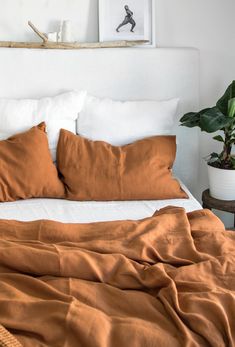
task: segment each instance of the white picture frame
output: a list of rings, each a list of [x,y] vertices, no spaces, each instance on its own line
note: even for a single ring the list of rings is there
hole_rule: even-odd
[[[99,42],[129,40],[147,40],[148,42],[139,47],[156,47],[155,32],[155,0],[99,0]]]

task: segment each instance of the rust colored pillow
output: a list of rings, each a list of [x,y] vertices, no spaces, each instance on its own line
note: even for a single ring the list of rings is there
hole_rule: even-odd
[[[104,142],[98,141],[91,141],[63,129],[61,129],[57,152],[57,166],[66,188],[66,198],[73,200],[90,200],[103,201],[126,200],[148,200],[182,198],[187,198],[187,194],[182,190],[177,180],[172,178],[171,170],[176,154],[176,140],[175,136],[157,136],[138,141],[134,143],[120,147],[116,147]]]
[[[57,170],[53,163],[49,150],[47,136],[45,132],[45,123],[42,123],[36,127],[31,128],[29,131],[13,136],[6,140],[0,142],[0,202],[13,201],[23,199],[41,197],[64,197],[64,188],[63,183],[59,180]]]

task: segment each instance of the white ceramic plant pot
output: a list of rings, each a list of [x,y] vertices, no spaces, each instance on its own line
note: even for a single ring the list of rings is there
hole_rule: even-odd
[[[210,194],[213,197],[217,199],[231,201],[231,200],[235,200],[235,170],[231,170],[219,169],[208,165],[209,184]]]

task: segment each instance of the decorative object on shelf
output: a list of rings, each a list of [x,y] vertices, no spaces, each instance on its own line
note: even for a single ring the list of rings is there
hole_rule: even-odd
[[[62,37],[63,25],[63,21],[61,21],[60,24],[59,31],[57,33],[57,42],[62,42]]]
[[[40,31],[29,21],[28,24],[33,30],[42,40],[42,42],[26,42],[4,41],[0,41],[0,48],[17,48],[40,49],[85,49],[108,48],[122,48],[133,47],[139,45],[145,44],[149,41],[144,40],[140,40],[126,41],[127,40],[120,41],[98,42],[82,42],[84,43],[76,42],[62,42],[58,41],[62,39],[62,30],[63,22],[60,26],[60,31],[57,33],[57,42],[50,41],[47,35],[48,34],[44,34]]]
[[[74,41],[72,29],[72,22],[69,20],[65,20],[64,22],[63,20],[62,35],[62,42],[72,42]]]
[[[4,41],[0,41],[0,48],[16,48],[39,49],[61,49],[65,50],[78,49],[88,49],[111,48],[124,48],[138,46],[149,42],[145,40],[135,40],[129,41],[125,40],[121,41],[99,42],[90,43],[83,42],[85,43],[73,42],[55,42],[49,41],[47,35],[41,32],[29,21],[28,24],[33,30],[42,40],[42,42],[24,42]],[[62,35],[62,31],[60,31],[57,37]],[[60,28],[62,30],[62,24]]]
[[[57,42],[57,34],[59,33],[55,32],[52,32],[44,35],[48,36],[47,37],[49,42]]]
[[[33,25],[31,21],[28,22],[28,24],[39,37],[45,42],[49,41],[50,42],[66,42],[71,43],[75,40],[73,40],[72,26],[72,22],[68,20],[61,22],[59,30],[59,32],[55,32],[46,34],[41,32]]]
[[[220,98],[215,106],[211,108],[206,108],[199,112],[191,112],[186,114],[180,119],[181,125],[191,128],[198,126],[203,131],[210,133],[220,131],[224,134],[219,134],[213,137],[213,139],[222,143],[224,145],[221,153],[212,153],[206,158],[208,165],[210,195],[214,198],[224,200],[235,200],[235,156],[232,152],[232,147],[235,143],[235,81],[233,81],[227,89],[224,95]]]
[[[105,0],[99,0],[99,33],[100,41],[127,40],[147,40],[147,43],[143,46],[153,47],[156,45],[155,40],[155,0]]]
[[[43,41],[45,44],[48,40],[48,36],[47,38],[46,34],[43,33],[38,30],[31,21],[28,21],[28,24],[32,29]]]
[[[129,40],[116,41],[87,43],[73,42],[62,42],[62,35],[67,40],[72,40],[72,29],[71,25],[67,23],[69,21],[61,22],[60,27],[58,33],[53,33],[45,34],[40,31],[34,26],[32,22],[28,21],[28,24],[32,29],[42,40],[42,42],[26,42],[4,41],[0,41],[0,48],[16,48],[39,49],[61,49],[65,50],[86,49],[111,48],[124,48],[142,45],[147,43],[149,41],[143,40],[137,40],[127,41]],[[63,29],[65,23],[65,30],[63,34]]]

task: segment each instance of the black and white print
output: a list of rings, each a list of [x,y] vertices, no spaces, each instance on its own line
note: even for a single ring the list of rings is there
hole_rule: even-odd
[[[99,4],[100,22],[100,41],[130,40],[148,40],[151,45],[153,40],[152,34],[153,32],[152,25],[152,10],[153,8],[151,0],[100,0]]]
[[[116,30],[118,32],[120,32],[120,29],[124,27],[129,24],[131,25],[131,27],[130,31],[133,32],[134,32],[134,28],[136,27],[136,23],[133,17],[134,14],[130,9],[128,5],[125,5],[124,10],[125,8],[126,15],[125,13],[125,17],[122,23],[120,24],[119,25]]]

